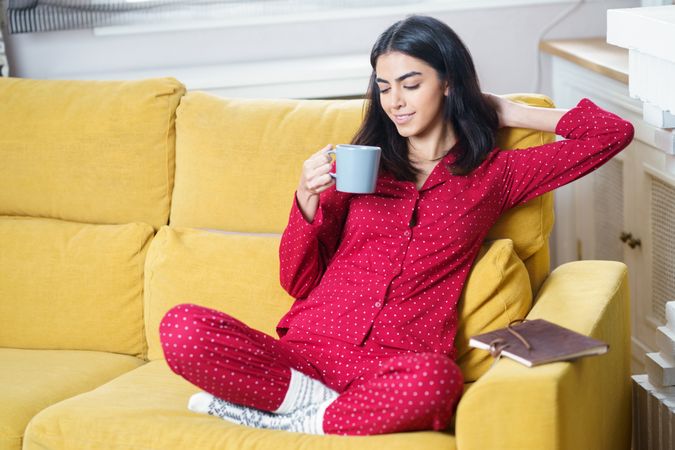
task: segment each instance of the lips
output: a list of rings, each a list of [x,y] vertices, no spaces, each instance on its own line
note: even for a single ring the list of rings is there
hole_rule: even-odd
[[[406,123],[411,120],[415,113],[409,113],[411,114],[395,115],[394,114],[394,119],[397,124],[402,124]]]

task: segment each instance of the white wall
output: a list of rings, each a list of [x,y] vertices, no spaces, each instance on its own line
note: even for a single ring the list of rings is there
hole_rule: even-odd
[[[370,68],[367,56],[377,36],[395,21],[406,16],[399,11],[389,14],[342,18],[336,17],[289,23],[151,32],[118,34],[100,34],[110,30],[81,30],[20,34],[5,36],[11,76],[38,78],[129,78],[168,75],[179,77],[190,89],[210,90],[223,95],[283,97],[325,97],[361,94],[365,89]],[[463,40],[473,55],[483,90],[497,93],[538,91],[550,95],[548,67],[542,67],[543,73],[536,74],[540,36],[562,12],[581,2],[548,0],[510,1],[475,0],[470,2],[456,2],[451,10],[415,11],[422,14],[427,13],[447,22]],[[543,38],[567,38],[604,36],[606,31],[606,8],[640,7],[640,0],[586,0],[567,17],[548,31]],[[508,6],[519,2],[521,6]]]
[[[398,12],[376,16],[329,19],[255,26],[230,26],[218,28],[120,34],[101,34],[112,30],[88,30],[10,35],[7,44],[12,76],[39,78],[63,78],[118,79],[171,75],[183,81],[189,89],[200,89],[227,96],[324,98],[363,95],[371,69],[367,57],[377,36],[391,24],[406,15]],[[550,58],[539,59],[538,43],[542,39],[606,36],[606,9],[640,7],[640,0],[530,1],[531,5],[507,6],[514,1],[473,0],[448,11],[417,11],[422,14],[428,13],[446,22],[460,36],[471,52],[480,78],[482,90],[499,94],[521,92],[539,92],[551,96]],[[564,11],[572,12],[555,24]],[[553,231],[554,243],[559,224]],[[552,261],[557,256],[552,246]]]

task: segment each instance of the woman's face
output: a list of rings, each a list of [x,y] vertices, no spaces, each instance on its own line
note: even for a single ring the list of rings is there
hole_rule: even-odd
[[[443,126],[443,103],[448,93],[447,81],[442,84],[435,69],[423,61],[400,52],[391,52],[378,57],[375,70],[379,89],[380,100],[383,110],[396,126],[400,135],[404,137],[421,137]]]

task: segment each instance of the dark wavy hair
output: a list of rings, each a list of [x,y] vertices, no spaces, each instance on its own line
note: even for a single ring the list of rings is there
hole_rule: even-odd
[[[416,15],[410,15],[392,25],[378,37],[371,51],[370,62],[373,69],[366,96],[364,119],[351,143],[356,144],[378,146],[382,148],[380,167],[386,169],[400,181],[415,181],[421,172],[411,164],[408,155],[407,139],[399,134],[394,124],[382,109],[375,71],[377,60],[381,55],[393,52],[400,52],[424,61],[436,70],[439,80],[448,82],[449,93],[444,102],[443,111],[445,122],[451,124],[460,144],[453,165],[447,167],[452,173],[462,175],[468,174],[480,164],[496,145],[496,132],[498,128],[498,116],[493,106],[484,98],[470,53],[458,36],[448,25],[433,17]]]

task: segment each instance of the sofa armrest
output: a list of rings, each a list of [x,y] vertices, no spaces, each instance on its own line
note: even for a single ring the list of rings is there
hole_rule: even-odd
[[[552,272],[543,284],[534,306],[528,315],[529,319],[543,318],[606,342],[610,345],[608,354],[582,358],[572,362],[558,362],[530,368],[504,357],[471,386],[458,404],[456,428],[457,448],[461,450],[494,448],[507,449],[629,449],[631,443],[630,320],[629,288],[626,264],[614,261],[577,261],[561,265]]]

